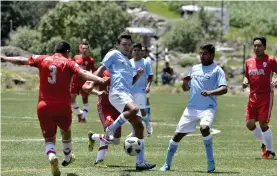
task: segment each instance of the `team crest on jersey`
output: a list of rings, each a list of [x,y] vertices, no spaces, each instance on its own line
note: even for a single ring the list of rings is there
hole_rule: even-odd
[[[88,63],[88,61],[85,61],[85,65],[89,64]]]
[[[263,66],[266,67],[267,66],[267,62],[263,62]]]

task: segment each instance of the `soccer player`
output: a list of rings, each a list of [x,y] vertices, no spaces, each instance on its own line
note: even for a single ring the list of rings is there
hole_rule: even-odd
[[[139,139],[142,145],[142,151],[137,155],[136,170],[148,170],[153,168],[157,165],[149,163],[144,160],[144,145],[143,134],[144,128],[140,116],[141,118],[140,112],[137,107],[131,94],[132,83],[136,81],[143,72],[141,68],[137,70],[137,74],[134,76],[133,70],[130,62],[127,56],[129,54],[132,41],[130,34],[123,33],[118,37],[117,42],[117,49],[108,52],[101,63],[101,65],[95,73],[95,74],[99,76],[103,74],[106,69],[110,72],[111,76],[111,84],[109,94],[109,100],[112,105],[121,113],[117,119],[109,126],[105,130],[106,133],[105,136],[109,141],[113,140],[113,136],[116,129],[124,124],[128,120],[134,128],[136,137]]]
[[[243,83],[243,87],[245,88],[250,84],[250,92],[249,99],[246,110],[246,126],[252,133],[255,136],[261,141],[262,145],[262,150],[261,154],[263,159],[269,159],[274,158],[275,155],[272,144],[272,132],[268,125],[270,120],[273,104],[274,92],[274,88],[277,84],[277,79],[273,80],[272,79],[273,72],[277,73],[277,61],[276,59],[265,54],[266,46],[266,39],[263,37],[256,37],[253,41],[253,48],[255,56],[250,58],[246,61],[246,65],[245,76]],[[256,126],[256,121],[259,121],[259,126]]]
[[[145,119],[149,121],[151,121],[150,116],[151,112],[150,101],[150,89],[146,88],[146,109],[145,107],[146,111],[146,115]],[[149,56],[149,51],[147,47],[146,46],[142,46],[142,57],[149,62],[150,62],[151,66],[152,69],[152,59],[150,55]],[[153,74],[148,76],[148,83],[150,83],[150,87],[151,86],[153,79]],[[152,132],[153,134],[153,130],[152,128]]]
[[[177,150],[179,143],[184,136],[195,131],[197,121],[200,120],[200,131],[203,137],[204,146],[206,151],[206,156],[208,164],[208,172],[213,172],[215,169],[215,164],[213,154],[213,147],[212,136],[210,133],[210,129],[214,119],[216,111],[217,103],[217,96],[222,95],[227,93],[227,85],[224,72],[220,67],[213,62],[215,54],[215,47],[211,44],[205,44],[200,47],[200,54],[201,64],[193,66],[191,72],[188,76],[183,79],[183,83],[182,87],[184,91],[190,90],[190,98],[187,106],[177,126],[176,131],[174,135],[170,141],[168,149],[165,163],[162,168],[160,168],[161,171],[165,171],[170,170],[173,157]]]
[[[70,46],[67,42],[61,41],[55,45],[55,52],[52,56],[44,55],[35,55],[28,58],[22,57],[9,57],[1,56],[1,61],[6,61],[20,65],[28,65],[36,67],[39,69],[40,84],[39,93],[39,98],[37,108],[37,113],[42,133],[45,140],[45,152],[50,162],[52,174],[56,176],[62,175],[59,168],[55,144],[57,127],[59,127],[62,135],[62,142],[64,157],[62,164],[63,166],[67,166],[75,160],[75,156],[71,153],[72,149],[71,134],[72,113],[71,106],[70,85],[73,74],[78,74],[81,78],[99,83],[105,83],[107,79],[100,78],[87,71],[80,68],[74,61],[68,60],[70,50]]]
[[[89,94],[84,91],[82,91],[82,87],[85,82],[85,80],[81,79],[78,75],[74,75],[73,78],[73,80],[71,86],[71,101],[73,109],[76,111],[78,119],[79,122],[83,123],[87,121],[88,107],[89,109],[88,98]],[[82,68],[88,71],[95,71],[94,59],[89,55],[90,53],[90,48],[89,44],[85,42],[86,43],[82,43],[81,48],[81,54],[79,55],[75,55],[73,58],[74,61]],[[80,109],[76,101],[76,97],[80,94],[81,94],[83,103],[83,111],[81,110]]]
[[[112,105],[109,100],[109,98],[108,94],[109,90],[110,82],[105,83],[107,84],[99,85],[97,90],[96,87],[92,87],[92,83],[88,81],[83,85],[83,89],[88,92],[89,92],[98,96],[97,108],[99,117],[105,131],[106,127],[110,126],[117,118],[120,114]],[[120,143],[121,133],[121,127],[120,127],[118,128],[117,128],[114,135],[114,139],[111,143],[105,140],[104,135],[105,134],[97,134],[90,131],[88,134],[89,141],[88,144],[88,149],[89,151],[93,151],[95,141],[100,143],[100,146],[98,150],[97,157],[97,158],[94,164],[97,167],[107,167],[104,163],[104,159],[107,154],[108,150],[108,145],[111,144],[117,145]],[[110,77],[110,73],[106,69],[101,77]]]
[[[141,111],[142,119],[145,122],[147,134],[147,138],[151,136],[153,131],[152,127],[146,112],[146,101],[147,103],[146,97],[146,93],[149,93],[150,91],[152,80],[152,76],[153,76],[151,64],[149,61],[143,58],[141,52],[142,48],[142,44],[140,43],[134,43],[132,53],[133,57],[130,61],[133,69],[135,71],[140,68],[141,68],[145,71],[133,85],[131,92],[134,98],[134,100],[136,104],[140,110]]]

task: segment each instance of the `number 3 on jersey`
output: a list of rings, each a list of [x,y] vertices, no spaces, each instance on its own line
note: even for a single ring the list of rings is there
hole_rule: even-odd
[[[51,70],[50,75],[50,77],[48,77],[48,82],[51,84],[55,84],[56,82],[57,67],[53,65],[52,65],[50,66],[49,67],[50,72]]]

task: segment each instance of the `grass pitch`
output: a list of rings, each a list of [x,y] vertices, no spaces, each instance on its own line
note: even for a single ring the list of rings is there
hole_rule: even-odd
[[[123,150],[123,141],[130,130],[129,124],[125,124],[123,128],[123,135],[120,146],[111,146],[105,161],[109,168],[97,168],[93,167],[98,147],[90,154],[87,150],[87,132],[92,129],[95,133],[104,131],[98,120],[98,116],[96,112],[96,96],[90,96],[90,107],[88,124],[78,124],[75,113],[72,127],[73,135],[73,150],[77,158],[76,162],[66,168],[61,169],[63,175],[72,176],[80,176],[97,175],[101,176],[110,175],[128,176],[137,175],[149,175],[153,176],[168,175],[176,176],[177,175],[208,175],[206,172],[207,167],[206,163],[205,152],[199,130],[196,130],[195,136],[188,136],[183,139],[173,161],[172,171],[164,173],[158,170],[163,165],[169,141],[175,130],[176,126],[188,100],[188,93],[175,94],[165,93],[152,93],[151,97],[152,109],[152,114],[151,119],[153,124],[154,132],[152,138],[145,140],[146,148],[146,159],[151,162],[156,163],[157,167],[150,171],[138,172],[135,171],[135,157],[128,156]],[[49,162],[44,154],[44,144],[36,114],[37,92],[19,92],[1,91],[2,98],[1,103],[2,107],[1,116],[1,175],[6,176],[29,176],[34,175],[42,176],[51,175]],[[219,97],[218,106],[218,112],[212,129],[220,130],[220,133],[213,135],[216,166],[216,171],[213,175],[237,175],[246,176],[277,175],[277,160],[260,160],[260,143],[245,127],[244,117],[247,100],[247,95],[233,96],[227,96]],[[277,149],[277,107],[275,104],[272,114],[271,127],[273,131],[273,140],[274,148]],[[62,152],[60,139],[57,144],[58,156],[61,164],[62,158]],[[275,103],[277,99],[275,96]],[[58,133],[58,140],[60,136]]]

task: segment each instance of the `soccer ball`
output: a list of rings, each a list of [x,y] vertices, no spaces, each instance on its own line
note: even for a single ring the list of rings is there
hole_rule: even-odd
[[[135,156],[141,152],[142,148],[142,146],[140,140],[136,137],[129,137],[125,140],[124,145],[124,150],[127,154],[131,156]]]

